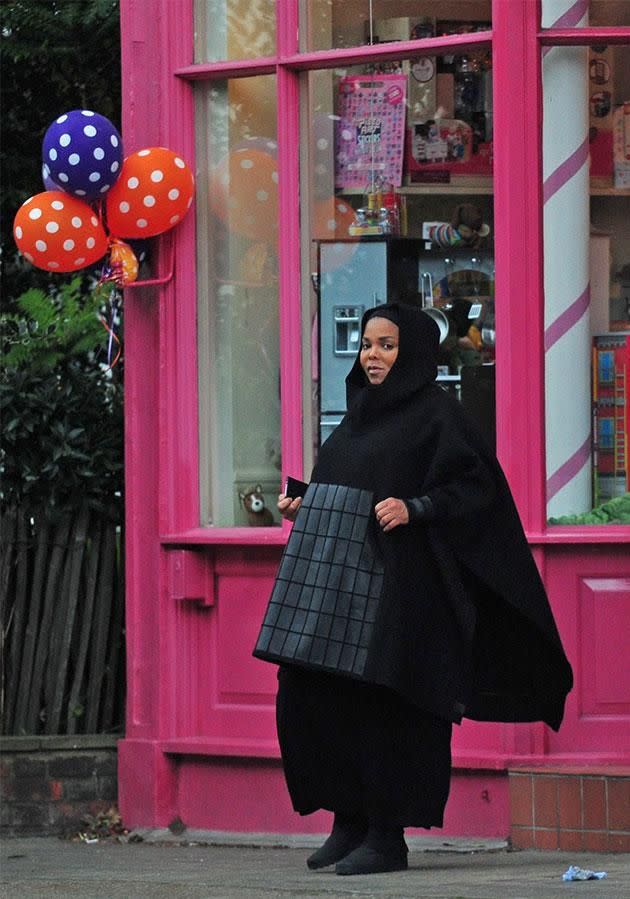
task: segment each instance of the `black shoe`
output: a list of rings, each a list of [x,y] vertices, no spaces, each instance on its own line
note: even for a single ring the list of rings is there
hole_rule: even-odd
[[[364,843],[336,864],[335,872],[339,875],[352,875],[380,873],[407,870],[408,866],[407,855],[407,849],[398,849],[378,850]]]
[[[362,844],[367,832],[367,823],[359,819],[346,818],[335,814],[335,819],[332,831],[330,835],[320,848],[307,858],[307,865],[311,870],[319,869],[334,864],[342,859]]]
[[[339,862],[336,867],[336,873],[342,875],[367,874],[406,870],[408,866],[407,860],[408,848],[404,839],[404,829],[399,826],[390,826],[381,822],[371,822],[363,843]]]

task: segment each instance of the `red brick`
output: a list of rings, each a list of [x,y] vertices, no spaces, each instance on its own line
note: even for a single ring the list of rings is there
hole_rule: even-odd
[[[536,849],[545,850],[558,850],[558,833],[556,829],[550,829],[534,828],[534,845]]]
[[[534,848],[534,841],[532,828],[513,826],[511,830],[511,839],[512,847],[516,849],[530,849]]]
[[[607,783],[608,795],[608,828],[612,831],[630,831],[630,778],[610,778]]]
[[[571,830],[561,829],[559,833],[559,849],[565,851],[580,851],[582,848],[582,832],[579,830]]]
[[[606,785],[603,778],[584,777],[582,780],[583,802],[583,828],[586,830],[605,830],[607,825],[606,816]]]
[[[532,779],[530,775],[509,775],[510,809],[511,823],[514,825],[527,826],[531,827],[533,823],[532,786]]]
[[[585,830],[583,833],[583,847],[584,851],[599,852],[605,852],[608,848],[608,835],[606,831],[593,831]]]
[[[579,777],[570,776],[559,778],[558,787],[558,811],[560,828],[578,829],[582,827],[581,812],[581,786]]]
[[[558,822],[557,804],[558,786],[559,778],[555,776],[539,776],[533,778],[534,812],[534,823],[535,827],[556,827]]]
[[[63,785],[61,781],[55,780],[49,781],[50,792],[50,796],[52,800],[56,801],[60,800],[63,796]]]
[[[630,853],[630,833],[608,833],[608,851],[615,852]]]

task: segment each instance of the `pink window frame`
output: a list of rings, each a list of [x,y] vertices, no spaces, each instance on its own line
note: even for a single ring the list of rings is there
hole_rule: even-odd
[[[423,40],[422,49],[432,53],[442,49],[493,46],[493,84],[511,87],[494,91],[494,190],[495,220],[501,224],[495,237],[497,295],[527,299],[497,306],[497,330],[502,336],[497,345],[497,410],[498,414],[497,453],[508,476],[531,543],[605,543],[630,540],[629,529],[621,527],[547,528],[545,515],[544,378],[542,259],[542,181],[540,128],[531,140],[531,122],[541,122],[541,45],[595,42],[628,43],[630,28],[540,30],[540,4],[535,0],[492,1],[492,31]],[[293,236],[299,232],[299,185],[298,174],[299,118],[299,76],[302,71],[404,56],[418,54],[418,41],[302,53],[298,52],[297,0],[277,0],[277,54],[271,57],[190,65],[193,43],[193,0],[173,0],[162,4],[161,32],[164,52],[157,76],[162,95],[167,97],[158,140],[181,151],[195,166],[194,115],[191,82],[274,74],[277,82],[279,195],[279,284],[282,409],[302,410],[301,361],[300,255]],[[192,214],[177,230],[176,285],[168,282],[160,292],[160,381],[158,393],[160,424],[158,516],[162,545],[283,545],[289,528],[209,528],[199,526],[198,390],[197,385],[195,226]],[[282,415],[281,433],[284,470],[296,472],[302,469],[301,415]],[[140,352],[131,353],[127,376],[132,389],[146,361]],[[517,336],[526,332],[540,337],[526,344]],[[142,477],[142,471],[129,470],[129,482]]]
[[[528,0],[524,0],[524,5],[533,7],[527,11],[531,19],[525,33],[533,35],[535,30],[536,71],[537,75],[536,94],[537,100],[536,121],[542,122],[542,77],[541,52],[543,47],[561,46],[618,45],[630,46],[630,25],[574,28],[564,27],[541,27],[541,0],[529,4]],[[527,531],[530,542],[553,544],[588,543],[630,543],[630,528],[624,525],[594,526],[546,526],[544,486],[547,468],[543,468],[539,494],[542,504],[539,532],[535,532],[534,528]],[[543,325],[542,313],[544,301],[544,293],[542,287],[542,254],[543,236],[542,213],[542,129],[539,127],[537,141],[540,171],[538,201],[539,216],[538,228],[540,252],[539,256],[540,270],[540,324]],[[537,369],[541,378],[541,387],[544,391],[544,351],[540,339],[539,346],[540,359]],[[544,423],[544,404],[540,421]],[[544,444],[541,448],[541,458],[544,459]],[[494,0],[494,7],[501,5]],[[544,328],[537,333],[544,334]]]

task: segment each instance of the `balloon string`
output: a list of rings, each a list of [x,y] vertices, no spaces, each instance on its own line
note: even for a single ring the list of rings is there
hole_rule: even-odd
[[[107,352],[108,370],[112,370],[119,360],[121,353],[121,342],[115,331],[115,318],[116,312],[115,291],[112,291],[110,298],[110,320],[109,324],[103,316],[99,316],[101,323],[109,335]],[[114,343],[116,343],[116,354],[112,361]]]

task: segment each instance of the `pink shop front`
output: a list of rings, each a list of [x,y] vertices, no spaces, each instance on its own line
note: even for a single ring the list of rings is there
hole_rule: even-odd
[[[510,770],[628,773],[630,762],[630,526],[628,443],[630,372],[630,4],[611,0],[212,0],[121,0],[125,151],[160,145],[176,150],[196,173],[195,204],[182,224],[148,245],[147,286],[125,294],[128,702],[126,735],[119,748],[119,793],[126,826],[164,827],[179,818],[187,827],[222,832],[290,834],[327,832],[329,815],[295,816],[285,789],[275,733],[276,668],[251,656],[289,526],[279,521],[274,501],[287,474],[307,480],[319,447],[344,411],[343,379],[358,344],[357,319],[370,304],[396,299],[424,306],[444,327],[439,380],[468,407],[495,446],[510,482],[535,559],[542,573],[576,680],[559,733],[541,725],[464,723],[454,731],[454,773],[443,834],[506,838],[511,829]]]

